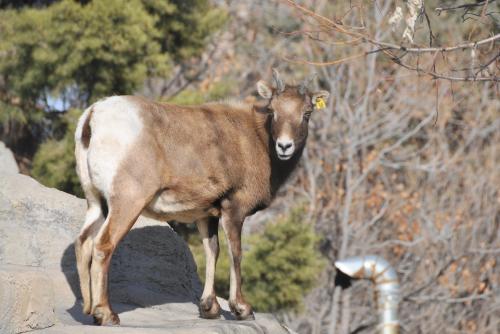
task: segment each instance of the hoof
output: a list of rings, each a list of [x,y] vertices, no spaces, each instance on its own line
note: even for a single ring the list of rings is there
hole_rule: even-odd
[[[230,300],[229,304],[231,311],[235,316],[237,320],[255,320],[255,317],[253,313],[252,308],[249,304],[242,302],[244,303],[232,302]]]
[[[91,305],[89,304],[85,304],[84,302],[83,309],[83,313],[87,315],[90,315],[91,313]]]
[[[100,310],[96,310],[93,312],[94,322],[96,325],[105,326],[116,326],[120,325],[120,320],[117,314],[109,310],[109,311]]]
[[[201,302],[200,303],[200,314],[202,318],[207,319],[218,319],[220,316],[221,312],[221,308],[217,300],[215,295],[213,295],[206,298],[202,298]]]

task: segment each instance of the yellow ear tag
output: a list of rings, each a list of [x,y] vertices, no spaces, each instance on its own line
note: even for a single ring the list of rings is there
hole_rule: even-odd
[[[324,109],[326,106],[325,102],[323,98],[317,98],[316,101],[315,105],[316,109]]]

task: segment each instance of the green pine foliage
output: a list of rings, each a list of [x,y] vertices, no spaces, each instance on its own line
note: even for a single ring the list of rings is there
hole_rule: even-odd
[[[74,132],[76,128],[77,121],[82,111],[73,109],[64,115],[62,122],[66,129],[64,137],[60,140],[51,139],[43,143],[35,155],[33,161],[33,166],[31,172],[33,177],[45,185],[54,188],[83,197],[83,193],[76,172],[76,163],[74,153]]]
[[[266,225],[264,232],[260,235],[253,236],[249,241],[250,248],[244,266],[245,292],[247,293],[249,302],[258,310],[273,312],[284,310],[300,311],[303,297],[313,286],[323,267],[323,263],[317,248],[318,238],[315,234],[312,224],[304,221],[305,213],[303,206],[290,211],[289,215],[283,217],[276,222]]]
[[[162,37],[159,41],[163,51],[171,55],[175,61],[180,61],[187,58],[199,55],[204,48],[207,41],[207,37],[213,32],[221,28],[228,18],[227,13],[219,8],[211,6],[208,0],[141,0],[144,6],[148,12],[156,17],[156,26]]]
[[[299,206],[275,222],[268,222],[262,232],[252,236],[244,242],[244,253],[242,267],[243,291],[246,298],[256,310],[263,312],[300,311],[302,307],[302,300],[304,296],[313,286],[324,265],[323,259],[317,249],[318,237],[314,232],[313,225],[305,221],[305,212],[303,207]],[[229,289],[229,272],[230,264],[227,252],[227,244],[221,230],[219,234],[221,249],[216,272],[216,292],[227,299]],[[205,269],[203,248],[195,237],[190,243],[198,268],[199,275],[204,281]]]
[[[49,109],[62,109],[47,101],[58,101],[68,107],[82,109],[104,96],[124,94],[132,94],[143,85],[146,79],[167,76],[174,63],[199,55],[204,49],[208,36],[223,25],[227,17],[221,9],[210,5],[208,0],[100,0],[84,1],[63,0],[52,2],[48,1],[39,6],[6,3],[0,11],[0,107],[0,138],[10,143],[17,153],[25,149],[19,139],[16,151],[16,138],[29,138],[32,146],[29,151],[39,150],[34,157],[32,175],[43,183],[76,194],[81,194],[74,168],[74,148],[72,127],[69,121],[73,114],[61,118],[61,114]]]
[[[74,1],[66,0],[43,9],[33,9],[29,8],[18,11],[8,10],[0,12],[0,29],[4,32],[0,48],[2,56],[0,60],[0,71],[6,78],[8,85],[8,93],[20,97],[22,101],[30,101],[34,104],[48,94],[58,96],[70,90],[77,100],[82,103],[81,107],[105,95],[131,93],[143,83],[147,76],[159,76],[166,75],[169,68],[169,56],[161,51],[161,47],[159,43],[160,33],[155,27],[155,18],[144,9],[140,1],[105,0],[95,0],[84,7]]]
[[[5,124],[5,126],[8,126],[8,123],[11,122],[17,123],[20,125],[26,125],[28,124],[28,120],[26,116],[20,108],[6,103],[0,100],[0,110],[2,111],[0,114],[0,124]]]

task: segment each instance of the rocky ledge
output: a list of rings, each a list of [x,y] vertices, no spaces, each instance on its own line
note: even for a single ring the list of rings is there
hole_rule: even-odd
[[[256,321],[236,321],[228,310],[227,301],[219,300],[224,310],[220,320],[207,320],[199,318],[198,305],[201,288],[193,258],[186,244],[167,224],[141,217],[137,223],[120,245],[113,257],[110,278],[111,301],[121,320],[121,327],[98,327],[93,325],[91,317],[82,314],[81,298],[78,283],[73,242],[83,221],[86,205],[84,200],[54,189],[46,188],[28,176],[19,174],[11,153],[2,144],[0,153],[0,333],[20,333],[35,330],[42,333],[222,333],[288,333],[275,318],[268,314],[256,314]]]

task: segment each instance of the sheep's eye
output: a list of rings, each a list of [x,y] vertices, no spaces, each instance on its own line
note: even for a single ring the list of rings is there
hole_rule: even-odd
[[[311,115],[311,112],[306,112],[305,114],[304,112],[303,119],[307,121],[308,121]]]

